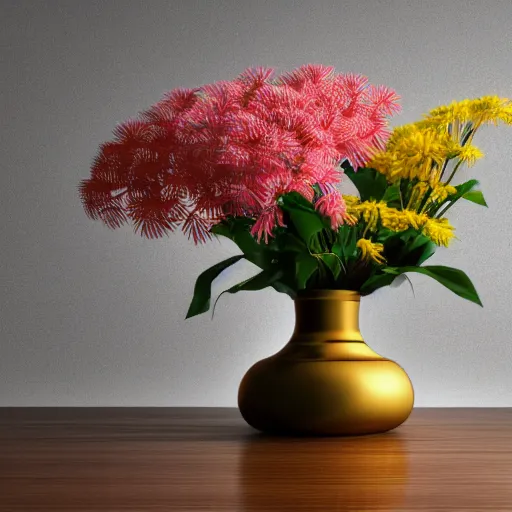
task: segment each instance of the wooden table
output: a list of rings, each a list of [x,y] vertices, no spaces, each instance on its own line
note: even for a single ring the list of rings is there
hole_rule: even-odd
[[[415,409],[409,420],[393,432],[380,435],[346,438],[275,438],[261,435],[247,427],[235,409],[112,408],[12,409],[0,409],[0,511],[81,511],[85,512],[156,511],[176,512],[195,511],[309,511],[444,511],[512,511],[512,409]]]

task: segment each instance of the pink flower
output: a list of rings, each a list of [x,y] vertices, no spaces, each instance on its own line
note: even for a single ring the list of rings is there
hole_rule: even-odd
[[[324,216],[330,217],[332,230],[337,230],[344,222],[346,211],[346,206],[341,193],[337,190],[330,189],[327,193],[320,198],[315,204],[316,209]]]
[[[114,140],[102,145],[92,166],[90,178],[81,182],[80,191],[86,214],[114,228],[130,221],[143,236],[158,237],[179,227],[197,243],[209,239],[211,226],[230,215],[244,215],[255,219],[253,233],[267,241],[275,226],[282,222],[282,214],[276,205],[276,198],[283,193],[295,190],[312,201],[314,183],[324,188],[327,194],[317,202],[318,211],[331,217],[333,227],[343,223],[344,209],[342,197],[334,188],[341,178],[340,162],[348,158],[355,168],[364,164],[375,150],[382,148],[388,136],[388,117],[398,111],[398,96],[385,86],[373,87],[364,76],[336,74],[332,67],[309,64],[275,78],[271,69],[259,68],[245,70],[236,80],[219,82],[192,89],[177,89],[166,94],[162,100],[136,118],[121,124],[114,131]]]
[[[277,204],[275,204],[265,208],[260,214],[258,219],[251,230],[251,234],[256,237],[260,242],[263,236],[266,244],[268,242],[268,236],[272,236],[272,232],[276,225],[284,226],[283,213]]]

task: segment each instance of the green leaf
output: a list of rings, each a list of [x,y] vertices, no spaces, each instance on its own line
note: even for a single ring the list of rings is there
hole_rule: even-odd
[[[291,297],[293,301],[296,298],[297,294],[296,290],[281,280],[276,280],[271,286],[277,291],[281,293],[284,293]]]
[[[288,192],[280,196],[278,200],[278,204],[282,206],[286,206],[288,205],[297,208],[297,207],[309,212],[318,214],[315,208],[314,204],[307,199],[301,194],[297,192],[293,191],[294,192]]]
[[[421,250],[415,263],[419,266],[423,264],[426,261],[432,256],[433,256],[437,248],[436,244],[431,241],[432,240],[427,240],[423,246],[421,246]]]
[[[472,202],[486,207],[488,206],[481,191],[474,191],[474,190],[468,192],[462,196],[465,199]]]
[[[282,252],[303,253],[309,253],[306,245],[301,239],[289,232],[284,233],[280,234],[271,242],[271,247],[275,247],[277,251]]]
[[[479,181],[475,179],[471,179],[466,182],[463,183],[455,186],[457,193],[453,198],[453,199],[462,197],[467,193],[474,189],[475,187],[479,185]]]
[[[411,244],[406,244],[405,249],[407,252],[406,259],[410,261],[415,265],[419,266],[432,256],[435,252],[437,247],[429,238],[421,234],[417,234],[413,240]]]
[[[472,179],[464,183],[455,186],[457,193],[448,197],[442,204],[444,207],[437,215],[438,218],[445,214],[447,210],[453,206],[457,201],[463,198],[481,205],[487,206],[483,197],[483,194],[473,190],[479,184],[478,180]],[[440,207],[436,210],[440,210]]]
[[[413,285],[409,277],[405,274],[401,274],[401,275],[395,277],[395,280],[391,283],[390,287],[395,288],[400,286],[403,282],[407,281],[410,286],[412,292],[414,297],[415,297],[415,293]]]
[[[211,230],[214,234],[224,236],[235,242],[242,251],[246,259],[262,269],[283,269],[285,275],[278,281],[271,285],[278,292],[285,293],[294,299],[296,295],[295,255],[302,252],[309,254],[307,247],[301,239],[283,228],[276,229],[274,238],[270,240],[268,244],[258,243],[255,238],[251,235],[250,230],[254,222],[250,219],[239,217],[227,219],[223,222],[214,226]]]
[[[361,295],[368,295],[372,293],[378,289],[382,287],[390,285],[396,277],[396,275],[388,274],[376,274],[371,277],[361,286],[360,291]]]
[[[437,247],[431,240],[413,228],[409,228],[408,230],[398,233],[387,230],[380,230],[377,241],[384,244],[384,254],[389,266],[393,267],[404,266],[418,266],[423,263],[434,254]]]
[[[297,282],[298,290],[305,289],[308,281],[314,273],[314,272],[318,270],[318,262],[316,258],[307,253],[308,254],[299,254],[296,259],[295,266],[295,271]]]
[[[235,218],[220,224],[214,225],[211,229],[212,233],[226,237],[233,241],[240,249],[247,260],[259,267],[263,269],[270,267],[274,255],[267,245],[261,244],[254,238],[250,232],[251,224],[247,222],[247,219],[239,218]]]
[[[280,207],[287,212],[293,224],[294,228],[300,237],[309,248],[313,241],[313,237],[325,229],[326,225],[322,217],[307,200],[297,193],[293,192],[280,197]]]
[[[298,289],[297,285],[296,270],[296,258],[301,254],[310,255],[306,248],[306,251],[299,252],[284,251],[276,254],[276,258],[271,267],[274,271],[278,269],[282,271],[283,275],[279,280],[272,285],[277,291],[286,293],[294,299]]]
[[[347,225],[343,225],[338,229],[336,240],[332,247],[332,252],[340,257],[344,265],[347,266],[349,260],[354,257],[354,254],[356,250],[358,227],[354,227]]]
[[[213,282],[225,269],[234,264],[244,257],[243,255],[236,255],[216,264],[200,274],[195,283],[193,298],[186,316],[187,320],[189,318],[208,311],[210,306],[211,290],[211,286]]]
[[[256,291],[261,290],[269,286],[278,281],[283,275],[283,271],[278,269],[279,270],[264,270],[256,275],[222,292],[217,298],[214,305],[212,316],[215,309],[215,306],[220,298],[225,293],[229,293],[233,294],[242,291]]]
[[[380,201],[384,196],[388,188],[388,184],[385,176],[374,169],[368,168],[359,168],[357,172],[356,172],[350,167],[345,169],[345,173],[350,180],[354,183],[360,195],[361,201],[373,200]]]
[[[483,306],[475,288],[468,276],[462,270],[444,266],[429,266],[421,267],[409,266],[407,267],[388,267],[383,269],[384,272],[394,275],[398,275],[409,272],[414,272],[426,275],[434,279],[446,287],[459,296],[477,304]]]
[[[342,270],[342,265],[340,259],[336,254],[332,253],[322,253],[317,255],[320,259],[327,267],[330,271],[335,281],[340,274]]]
[[[397,206],[400,204],[400,188],[399,183],[395,183],[395,184],[388,186],[387,187],[382,198],[382,201],[386,202],[386,204],[390,205],[388,204],[398,203]]]
[[[401,241],[401,234],[404,232],[397,232],[383,227],[379,227],[381,228],[374,234],[374,240],[377,242],[381,243],[385,243],[390,239],[398,240]]]
[[[323,194],[321,189],[319,185],[317,184],[313,184],[312,187],[315,193],[315,198],[314,196],[315,201],[320,198]]]

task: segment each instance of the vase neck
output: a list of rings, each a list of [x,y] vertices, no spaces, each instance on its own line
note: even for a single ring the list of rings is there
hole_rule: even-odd
[[[318,339],[319,334],[325,341],[363,341],[359,326],[359,317],[360,295],[356,291],[340,290],[316,290],[305,293],[299,294],[295,301],[296,322],[292,340],[303,340],[312,336]]]

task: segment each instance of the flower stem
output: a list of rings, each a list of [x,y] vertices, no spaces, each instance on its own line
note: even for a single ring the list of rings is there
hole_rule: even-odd
[[[460,161],[455,165],[454,169],[448,179],[445,183],[445,185],[448,185],[451,181],[455,175],[457,171],[462,163],[462,160],[458,160]]]

